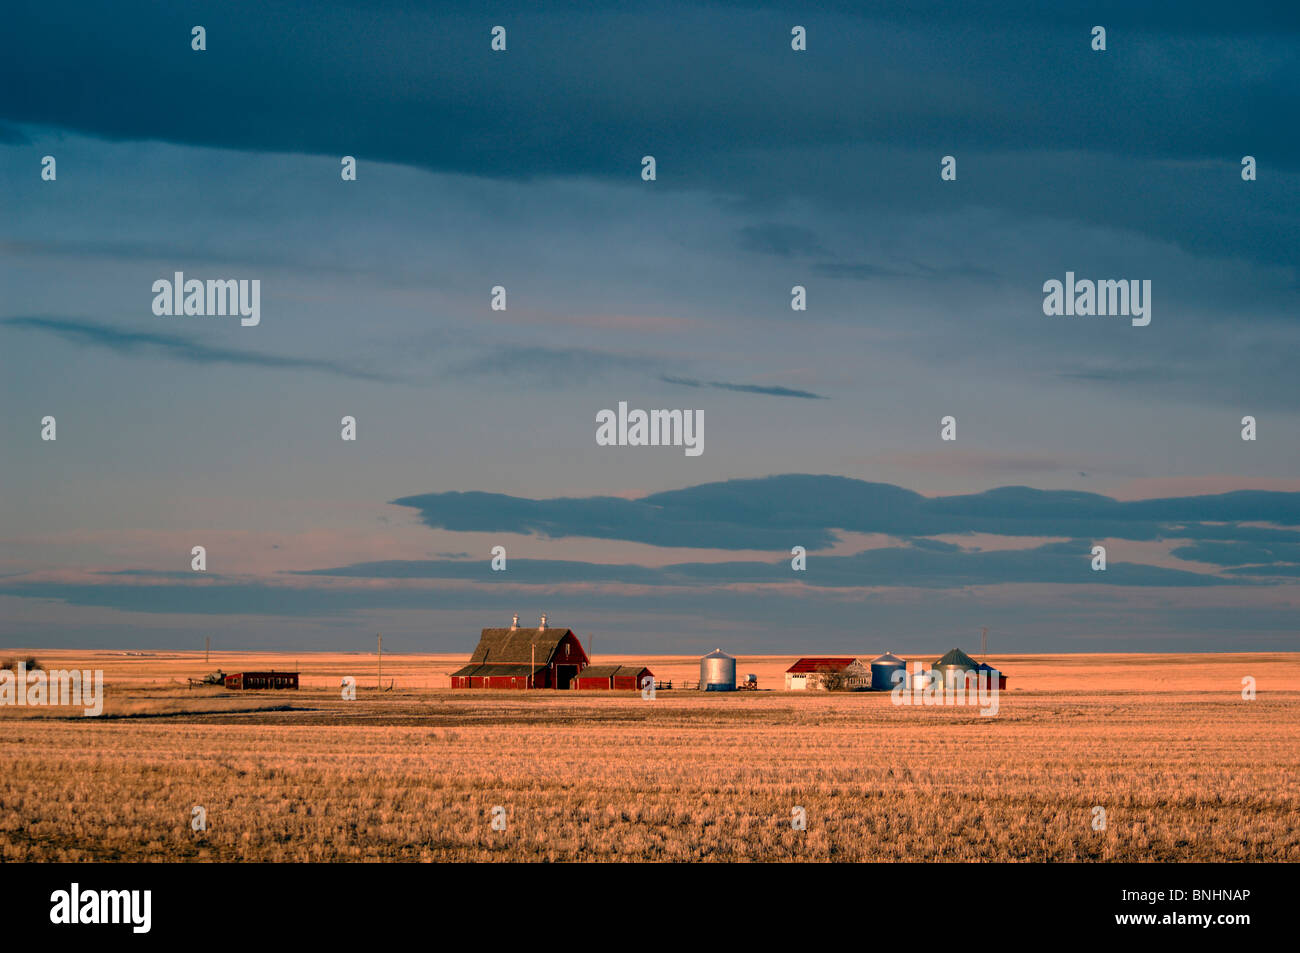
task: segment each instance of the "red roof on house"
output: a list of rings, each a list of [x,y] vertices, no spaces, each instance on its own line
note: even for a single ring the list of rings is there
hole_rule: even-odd
[[[840,671],[851,665],[858,660],[853,657],[804,657],[796,661],[791,667],[786,670],[787,673],[805,673],[823,671]]]

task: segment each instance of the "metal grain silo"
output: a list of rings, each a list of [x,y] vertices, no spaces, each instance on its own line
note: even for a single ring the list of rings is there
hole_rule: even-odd
[[[717,649],[700,659],[700,689],[704,691],[736,691],[736,659]]]
[[[871,661],[871,686],[873,690],[892,690],[896,685],[902,683],[906,676],[906,661],[888,652]],[[898,683],[894,681],[894,672],[904,672]]]

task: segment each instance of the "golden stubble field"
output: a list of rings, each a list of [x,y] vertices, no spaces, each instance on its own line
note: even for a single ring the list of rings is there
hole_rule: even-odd
[[[996,717],[981,717],[975,708],[895,707],[887,694],[659,692],[651,702],[634,693],[452,692],[446,674],[464,662],[462,655],[385,656],[383,693],[376,689],[375,655],[214,653],[206,667],[201,653],[35,652],[46,668],[103,668],[107,694],[103,719],[84,719],[65,709],[0,708],[0,860],[410,860],[622,860],[1193,861],[1300,860],[1300,654],[997,656],[989,659],[1010,676]],[[225,671],[302,668],[305,688],[297,693],[186,689],[184,680],[221,666]],[[645,661],[660,679],[696,679],[695,658],[603,656],[599,662]],[[756,672],[764,689],[779,688],[790,657],[741,659],[739,672]],[[344,674],[357,677],[358,697],[344,702],[337,687]],[[206,809],[207,831],[190,829],[195,805]],[[1242,699],[1242,677],[1256,678],[1258,698]],[[806,810],[807,830],[791,829],[795,806]],[[1093,830],[1094,807],[1106,810],[1105,830]],[[505,817],[505,830],[493,830],[494,807]]]

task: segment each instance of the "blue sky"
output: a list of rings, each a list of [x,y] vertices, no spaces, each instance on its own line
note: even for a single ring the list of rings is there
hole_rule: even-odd
[[[1113,4],[816,4],[462,4],[274,3],[218,10],[202,4],[14,5],[0,76],[0,645],[125,647],[367,648],[380,630],[396,651],[469,650],[480,626],[546,613],[616,651],[933,651],[970,643],[985,624],[1004,651],[1293,649],[1300,616],[1300,391],[1295,374],[1300,234],[1300,12],[1280,4],[1234,20],[1209,5],[1184,4],[1170,17]],[[1044,316],[1041,285],[1069,271],[1082,277],[1150,279],[1152,324]],[[151,283],[174,274],[261,279],[263,321],[153,315]],[[703,410],[705,452],[595,445],[595,414],[618,405]],[[191,546],[207,546],[208,573],[189,572]],[[939,441],[939,418],[957,416],[958,440]],[[808,52],[790,50],[791,25],[807,26]],[[357,417],[358,441],[339,440],[341,416]],[[1089,569],[1094,544],[1108,547],[1107,573]],[[792,285],[808,288],[808,311],[790,311]],[[340,156],[358,158],[357,181],[339,179]],[[493,25],[507,26],[508,51],[489,50]],[[1108,50],[1089,49],[1092,25],[1107,26]],[[939,180],[941,156],[957,157],[957,181]],[[1258,181],[1241,181],[1241,156],[1257,157]],[[789,569],[793,545],[808,548],[807,572]],[[489,309],[492,286],[508,288],[508,310]],[[1259,440],[1239,439],[1245,414],[1258,418]],[[58,418],[58,441],[39,439],[44,415]],[[190,50],[192,25],[207,27],[207,51]],[[656,156],[658,180],[640,180],[644,154]],[[508,551],[505,573],[488,568],[495,545]],[[57,181],[39,176],[45,154],[57,158]]]

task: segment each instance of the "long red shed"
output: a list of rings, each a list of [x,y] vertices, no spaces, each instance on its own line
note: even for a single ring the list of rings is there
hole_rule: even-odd
[[[653,673],[645,666],[601,664],[588,666],[578,675],[576,687],[581,690],[641,690],[644,685],[643,679],[648,678],[653,680]]]
[[[225,675],[224,684],[227,689],[240,690],[299,689],[299,673],[295,672],[247,672]]]

